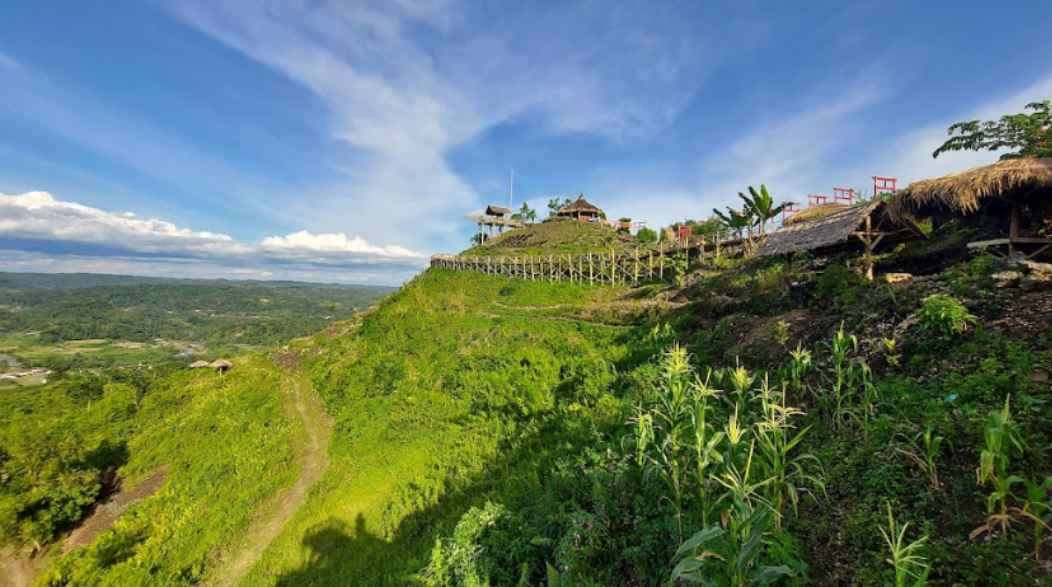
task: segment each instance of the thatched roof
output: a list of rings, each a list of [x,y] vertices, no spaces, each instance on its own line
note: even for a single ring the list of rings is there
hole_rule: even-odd
[[[816,254],[827,254],[849,250],[860,250],[866,248],[856,234],[865,230],[865,220],[869,216],[873,231],[884,234],[877,246],[884,247],[923,238],[923,234],[911,221],[891,219],[885,202],[877,201],[859,206],[853,206],[823,217],[783,227],[769,234],[757,251],[757,256],[787,254],[799,251],[810,251]]]
[[[584,213],[601,214],[602,210],[587,201],[582,193],[577,200],[561,209],[558,213],[559,216],[570,216],[576,214]]]
[[[502,206],[488,205],[484,213],[489,216],[501,216],[506,215],[511,213],[510,208],[500,207]]]
[[[999,161],[992,164],[959,172],[938,178],[916,181],[892,197],[890,209],[894,215],[915,214],[927,215],[940,211],[947,211],[958,214],[969,214],[978,210],[989,198],[1021,199],[1043,191],[1047,194],[1052,194],[1052,158],[1018,158]]]
[[[232,363],[222,359],[218,359],[213,362],[210,366],[214,368],[228,369],[232,367]]]
[[[840,203],[827,203],[809,206],[807,209],[796,212],[786,218],[783,222],[783,226],[789,226],[809,221],[826,216],[850,207],[849,205]]]
[[[199,360],[189,365],[189,369],[195,369],[208,368],[212,366],[206,361]]]

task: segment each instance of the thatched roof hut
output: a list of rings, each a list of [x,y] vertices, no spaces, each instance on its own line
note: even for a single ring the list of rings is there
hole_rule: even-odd
[[[196,369],[207,368],[211,367],[211,364],[203,360],[199,360],[189,365],[189,369]]]
[[[1031,254],[1036,255],[1050,247],[1052,239],[1024,237],[1022,231],[1036,233],[1043,227],[1052,228],[1052,158],[1019,158],[1005,160],[941,177],[915,182],[893,196],[890,205],[891,212],[895,217],[919,216],[942,217],[953,215],[965,216],[980,211],[987,215],[1001,215],[1009,217],[1008,238],[969,243],[970,247],[1007,245],[1009,252],[1020,246],[1035,247]]]
[[[209,366],[218,370],[222,374],[229,370],[233,367],[232,363],[222,359],[218,359]]]
[[[790,226],[827,216],[850,207],[849,205],[840,203],[826,203],[810,206],[806,209],[794,213],[786,218],[783,222],[783,226]]]
[[[583,194],[579,194],[579,199],[558,211],[557,217],[567,217],[577,219],[585,219],[598,218],[603,216],[603,211],[586,200]]]
[[[755,254],[761,256],[788,254],[800,251],[809,251],[817,255],[822,255],[851,250],[861,250],[866,252],[867,276],[872,279],[872,252],[879,247],[886,247],[923,238],[923,234],[917,226],[907,219],[896,219],[889,214],[887,204],[881,200],[864,205],[848,207],[828,215],[782,227],[768,235]]]
[[[891,199],[891,212],[897,215],[907,213],[924,216],[943,209],[959,214],[969,214],[977,211],[995,199],[1020,202],[1044,192],[1045,199],[1052,196],[1052,158],[1019,158],[999,161],[992,164],[963,171],[937,178],[914,182]]]
[[[488,205],[485,211],[485,215],[490,216],[502,217],[511,213],[511,211],[509,208],[493,205]]]

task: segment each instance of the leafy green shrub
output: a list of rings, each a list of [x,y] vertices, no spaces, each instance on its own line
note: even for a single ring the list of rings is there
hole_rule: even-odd
[[[832,264],[825,268],[816,279],[816,294],[818,298],[831,302],[842,307],[855,303],[858,299],[857,289],[865,282],[861,277],[844,265]]]
[[[490,585],[490,580],[493,570],[492,560],[487,560],[483,543],[486,532],[495,526],[505,514],[504,506],[487,502],[482,510],[473,506],[459,521],[452,535],[447,541],[437,540],[428,565],[422,573],[424,584],[428,587],[482,587]]]
[[[921,307],[916,314],[920,324],[923,329],[937,336],[950,337],[958,335],[966,331],[977,322],[976,317],[970,314],[967,309],[955,298],[946,294],[934,294],[924,299]]]
[[[644,227],[644,228],[639,229],[636,236],[638,241],[645,244],[649,244],[658,242],[658,233],[653,229]]]

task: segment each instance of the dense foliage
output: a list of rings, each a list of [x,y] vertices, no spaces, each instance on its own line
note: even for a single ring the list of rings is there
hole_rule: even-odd
[[[167,475],[159,492],[139,504],[90,544],[60,559],[38,580],[37,585],[196,585],[221,549],[240,533],[264,499],[293,479],[291,425],[285,420],[281,375],[273,368],[245,360],[229,375],[182,371],[148,376],[139,386],[130,382],[108,382],[93,399],[85,401],[67,382],[29,390],[4,392],[0,437],[0,527],[4,542],[47,545],[83,517],[118,474],[131,487],[150,474]]]
[[[54,368],[87,367],[154,362],[175,356],[176,352],[194,342],[214,352],[235,352],[238,348],[265,346],[318,331],[335,318],[345,318],[369,306],[390,292],[390,288],[355,286],[327,286],[206,281],[154,280],[111,276],[91,276],[4,274],[0,282],[0,339],[4,339],[7,354],[23,359],[23,363]],[[166,344],[143,348],[106,352],[90,345],[57,352],[66,341],[110,341],[153,344],[160,339]]]
[[[1034,102],[1026,105],[1026,110],[1033,110],[1032,114],[1022,113],[1002,116],[998,121],[983,121],[975,120],[956,123],[950,126],[948,132],[951,137],[932,154],[937,158],[941,153],[966,150],[976,151],[1012,149],[1003,155],[1002,159],[1025,157],[1052,157],[1052,102],[1047,100],[1042,102]]]

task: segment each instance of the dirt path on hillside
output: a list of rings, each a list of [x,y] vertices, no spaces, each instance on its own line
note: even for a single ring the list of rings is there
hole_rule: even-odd
[[[246,536],[239,544],[236,551],[221,564],[207,584],[217,587],[233,587],[241,581],[269,545],[278,535],[284,526],[304,502],[311,487],[318,481],[329,466],[328,447],[332,431],[332,420],[324,410],[319,398],[302,384],[294,374],[287,378],[291,385],[291,400],[296,413],[303,424],[306,434],[305,442],[300,448],[304,453],[298,457],[303,461],[303,469],[295,483],[286,491],[268,500],[260,507],[260,512],[251,524]]]
[[[162,469],[151,474],[129,490],[122,490],[95,506],[93,512],[68,534],[62,543],[59,552],[63,555],[91,543],[104,531],[120,519],[128,508],[153,495],[163,486],[167,473]],[[36,577],[45,569],[52,558],[48,556],[48,551],[34,553],[29,549],[16,549],[11,546],[0,550],[0,587],[25,587],[33,583]]]

